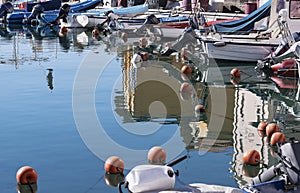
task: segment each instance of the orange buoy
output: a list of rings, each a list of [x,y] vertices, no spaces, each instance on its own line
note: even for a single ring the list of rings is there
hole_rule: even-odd
[[[263,138],[264,137],[266,136],[266,128],[268,124],[267,122],[263,121],[261,121],[258,126],[257,128],[258,132],[258,135]]]
[[[92,32],[93,37],[94,36],[98,36],[100,34],[98,29],[94,29]]]
[[[122,173],[123,173],[124,169],[124,161],[120,158],[116,156],[112,156],[108,158],[105,163],[104,168],[107,173],[115,174]]]
[[[277,132],[281,131],[280,130],[277,124],[273,123],[271,123],[267,125],[266,128],[266,135],[269,137],[271,137],[273,133]]]
[[[183,83],[182,84],[180,88],[180,92],[185,93],[190,93],[191,91],[191,85],[189,83],[185,82]]]
[[[38,177],[37,173],[32,167],[28,166],[24,166],[22,167],[17,171],[16,175],[16,179],[18,183],[23,184],[32,184],[37,182]]]
[[[67,27],[66,26],[62,26],[64,27],[61,27],[60,31],[63,33],[67,33],[68,31]]]
[[[205,106],[200,104],[198,105],[196,105],[195,108],[195,112],[196,114],[200,114],[201,112],[205,112]]]
[[[277,144],[275,143],[279,143],[287,141],[286,140],[286,138],[284,134],[280,132],[276,132],[274,133],[273,133],[270,140],[270,144],[274,146]]]
[[[240,78],[241,76],[241,71],[239,69],[235,68],[231,70],[230,74],[235,78]]]
[[[155,146],[151,148],[148,152],[148,160],[150,164],[154,164],[163,165],[166,163],[166,151],[162,148],[158,146]]]
[[[266,131],[266,126],[267,128],[268,123],[264,121],[261,121],[259,124],[257,129],[260,131]]]
[[[181,68],[181,73],[188,75],[186,76],[191,76],[192,70],[192,68],[191,67],[187,65],[183,65]]]
[[[180,96],[183,101],[189,100],[191,97],[191,93],[192,95],[191,91],[192,89],[190,84],[186,82],[182,83],[182,84],[180,88]]]
[[[244,164],[251,165],[258,165],[260,161],[260,155],[258,151],[254,150],[249,150],[245,152],[244,153],[242,157],[242,160]]]

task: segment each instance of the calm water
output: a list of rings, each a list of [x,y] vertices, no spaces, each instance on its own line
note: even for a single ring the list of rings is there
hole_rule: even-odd
[[[0,142],[0,191],[7,193],[16,192],[15,172],[23,165],[30,165],[39,173],[38,192],[71,192],[75,193],[96,192],[118,192],[116,187],[107,185],[116,183],[117,176],[106,176],[103,168],[106,158],[113,155],[121,157],[125,162],[125,176],[133,166],[147,163],[147,151],[154,146],[162,146],[167,152],[167,162],[181,155],[189,155],[189,158],[173,167],[181,172],[176,185],[198,182],[238,187],[249,183],[252,177],[265,170],[260,167],[245,167],[241,162],[242,153],[248,149],[257,149],[261,154],[263,163],[271,165],[276,162],[266,141],[259,137],[256,128],[261,120],[278,121],[288,136],[299,136],[298,128],[297,84],[292,88],[280,88],[270,81],[257,78],[252,66],[245,65],[241,67],[243,71],[241,85],[235,86],[231,85],[229,73],[233,66],[219,67],[213,63],[202,73],[207,75],[206,82],[192,82],[194,90],[193,94],[184,97],[178,90],[183,82],[181,75],[176,68],[177,63],[161,61],[150,62],[139,68],[134,68],[130,63],[132,43],[124,43],[119,38],[107,37],[100,40],[92,39],[90,33],[75,31],[63,39],[54,37],[41,38],[19,30],[18,35],[3,33],[1,38],[0,71],[1,75],[0,116],[1,129]],[[206,108],[205,112],[195,117],[194,106],[200,103],[204,104]]]

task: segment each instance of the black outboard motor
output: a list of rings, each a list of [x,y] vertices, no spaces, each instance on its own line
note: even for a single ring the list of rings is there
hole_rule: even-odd
[[[5,2],[7,3],[3,3],[0,8],[0,18],[4,18],[6,17],[8,13],[12,13],[14,10],[13,6],[11,2]]]
[[[57,17],[54,21],[50,22],[51,24],[55,24],[55,25],[59,23],[58,21],[61,19],[64,21],[62,22],[67,22],[67,19],[66,19],[70,10],[70,8],[71,8],[69,4],[66,4],[62,5],[59,11],[59,13]]]
[[[253,184],[255,185],[260,183],[269,181],[275,177],[278,176],[283,177],[283,179],[285,179],[287,185],[296,186],[294,187],[300,186],[300,143],[293,140],[292,142],[286,143],[280,146],[277,155],[279,160],[279,164],[270,168],[265,172],[261,174],[254,178],[253,179]]]
[[[151,14],[148,16],[147,17],[144,23],[145,24],[158,24],[160,22],[157,17],[153,14]]]
[[[45,12],[44,11],[44,7],[42,5],[38,4],[34,6],[32,11],[28,18],[27,19],[27,24],[31,25],[35,25],[38,23],[36,22],[35,24],[34,20],[35,22],[37,18],[40,17],[41,13]]]
[[[160,22],[157,17],[153,14],[151,14],[148,16],[147,17],[145,21],[141,27],[133,31],[136,33],[140,34],[145,33],[148,28],[150,32],[154,32],[153,25],[157,24],[161,23]]]

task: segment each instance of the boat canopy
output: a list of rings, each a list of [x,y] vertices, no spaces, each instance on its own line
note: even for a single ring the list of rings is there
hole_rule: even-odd
[[[256,22],[266,17],[270,16],[271,6],[271,4],[272,0],[270,0],[253,12],[245,17],[241,19],[232,21],[219,23],[212,26],[213,30],[218,33],[240,33],[249,32],[254,29],[255,22]]]

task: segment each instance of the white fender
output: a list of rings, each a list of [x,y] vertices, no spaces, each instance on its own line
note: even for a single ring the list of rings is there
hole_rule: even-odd
[[[141,55],[137,53],[135,53],[132,58],[131,60],[131,64],[135,67],[133,68],[137,68],[141,67],[141,63],[143,62]]]
[[[141,165],[134,167],[128,174],[125,179],[125,184],[127,184],[127,187],[131,192],[136,193],[152,191],[156,191],[169,190],[174,189],[175,181],[175,174],[174,170],[170,167],[165,165]]]

